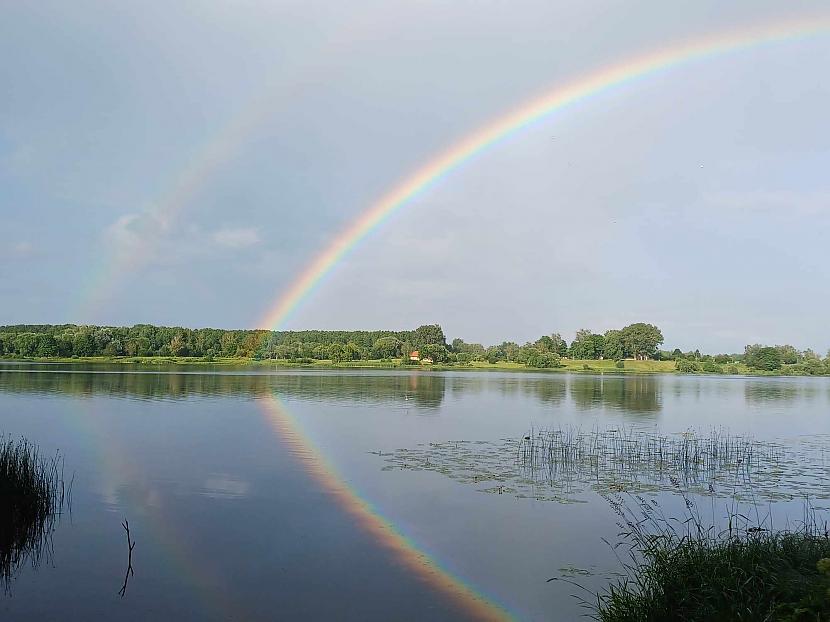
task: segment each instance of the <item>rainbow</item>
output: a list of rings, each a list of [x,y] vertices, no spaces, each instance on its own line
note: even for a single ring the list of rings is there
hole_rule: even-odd
[[[497,604],[445,568],[421,549],[417,544],[397,530],[391,521],[384,518],[377,509],[346,483],[344,479],[302,430],[296,418],[292,416],[275,394],[270,393],[257,402],[262,406],[266,418],[281,442],[287,445],[293,457],[299,461],[309,475],[377,542],[390,552],[408,570],[438,592],[444,595],[473,619],[487,621],[511,620],[512,616],[505,607]]]
[[[760,26],[721,34],[656,51],[601,69],[568,84],[556,87],[546,94],[499,118],[462,139],[405,178],[355,219],[353,223],[340,232],[288,287],[258,324],[261,328],[278,330],[321,281],[358,243],[400,209],[441,179],[483,151],[509,136],[524,129],[545,117],[594,96],[644,77],[688,63],[765,44],[778,43],[830,32],[830,16],[812,16],[811,18]]]

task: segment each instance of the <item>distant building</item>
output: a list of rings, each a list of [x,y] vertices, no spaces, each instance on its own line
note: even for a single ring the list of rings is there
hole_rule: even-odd
[[[430,364],[434,363],[433,362],[433,359],[429,357],[424,357],[421,359],[421,363]]]
[[[416,350],[411,352],[409,357],[411,361],[420,361],[420,358],[419,351]]]

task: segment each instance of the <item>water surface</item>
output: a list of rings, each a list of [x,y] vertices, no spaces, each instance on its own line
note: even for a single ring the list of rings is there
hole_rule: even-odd
[[[822,461],[825,434],[829,434],[830,381],[823,378],[758,378],[395,371],[291,371],[263,369],[0,364],[0,432],[28,437],[48,453],[60,450],[74,479],[71,515],[63,516],[53,536],[50,555],[35,567],[23,565],[0,607],[7,619],[92,619],[269,620],[273,619],[418,620],[473,619],[503,611],[521,619],[572,619],[582,612],[569,584],[545,581],[553,576],[574,576],[591,589],[604,585],[618,567],[604,539],[616,537],[615,516],[602,496],[609,482],[584,487],[562,504],[538,481],[539,495],[494,491],[494,484],[457,476],[459,472],[515,463],[507,450],[533,429],[609,430],[616,427],[670,435],[688,430],[722,429],[796,452],[809,450],[811,468],[775,481],[782,500],[764,500],[794,514],[802,504],[798,482],[815,487],[816,478],[827,474]],[[119,597],[127,561],[127,544],[121,521],[127,518],[135,541],[134,572],[123,598]],[[670,508],[678,495],[645,486],[640,492],[657,495]],[[402,451],[429,457],[427,462],[392,460]],[[470,448],[462,461],[452,452],[459,442]]]

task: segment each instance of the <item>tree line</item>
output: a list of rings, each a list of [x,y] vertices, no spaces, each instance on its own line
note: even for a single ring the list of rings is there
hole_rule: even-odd
[[[215,358],[226,357],[286,359],[350,360],[397,357],[403,352],[433,344],[447,344],[441,326],[425,325],[411,331],[292,331],[197,329],[140,324],[130,327],[121,327],[65,324],[61,325],[26,325],[0,326],[0,356],[39,357],[79,357],[108,356],[148,357],[161,356]]]
[[[578,330],[570,344],[557,332],[523,344],[510,341],[488,346],[457,338],[449,342],[439,324],[423,325],[413,330],[399,331],[345,331],[315,330],[293,331],[198,329],[140,324],[130,327],[83,325],[22,325],[0,326],[0,356],[25,358],[48,357],[196,357],[206,360],[221,358],[277,359],[301,362],[325,361],[400,360],[401,364],[417,364],[409,355],[417,350],[421,359],[430,358],[434,363],[511,362],[538,368],[556,368],[566,358],[581,360],[600,359],[674,360],[678,371],[738,373],[737,363],[760,371],[811,374],[830,374],[830,356],[823,359],[810,349],[801,351],[790,345],[748,345],[743,353],[708,355],[699,351],[659,350],[664,340],[661,330],[655,325],[641,322],[599,333],[586,329]]]
[[[511,341],[488,347],[455,339],[449,344],[442,329],[438,324],[424,325],[410,331],[325,331],[319,330],[291,331],[196,329],[139,324],[131,327],[83,325],[17,325],[0,327],[0,356],[37,357],[146,357],[161,356],[213,358],[236,357],[260,359],[323,360],[341,361],[402,358],[404,363],[410,362],[410,354],[417,350],[421,359],[428,358],[437,363],[465,363],[473,361],[514,362],[540,368],[559,366],[560,357],[587,359],[608,358],[653,358],[664,338],[656,325],[638,323],[597,335],[588,330],[580,330],[570,345],[557,333],[520,345]]]

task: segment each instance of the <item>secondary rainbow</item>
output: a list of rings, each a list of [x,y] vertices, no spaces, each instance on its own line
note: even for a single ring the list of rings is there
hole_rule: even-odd
[[[565,85],[558,86],[546,94],[510,112],[464,138],[405,178],[343,230],[305,269],[280,296],[258,325],[267,329],[281,329],[290,315],[332,269],[365,237],[416,196],[446,175],[489,147],[543,118],[593,96],[644,77],[694,61],[762,45],[789,41],[830,32],[830,16],[823,15],[795,21],[787,21],[724,33],[645,54],[599,70]]]

